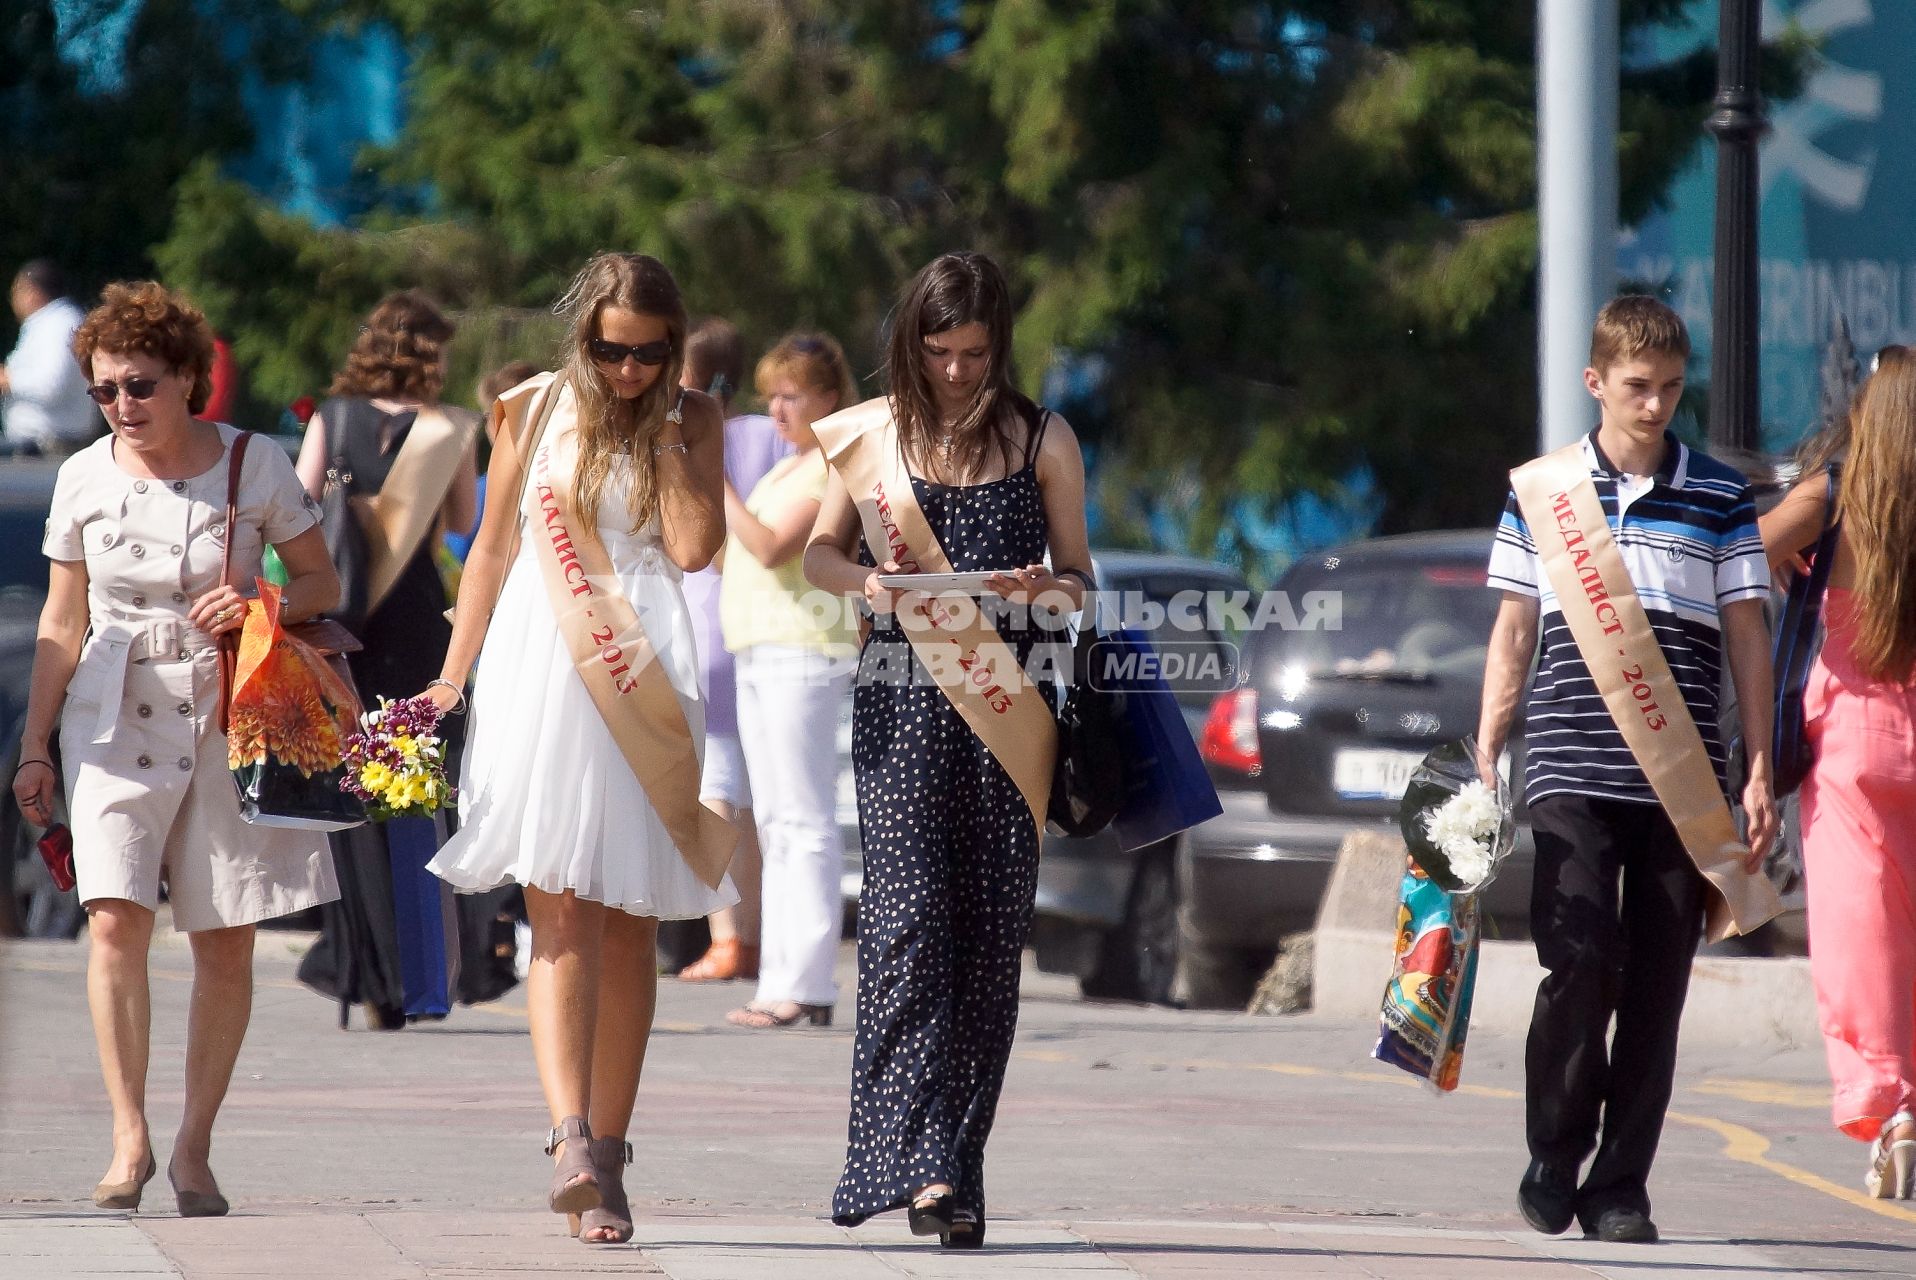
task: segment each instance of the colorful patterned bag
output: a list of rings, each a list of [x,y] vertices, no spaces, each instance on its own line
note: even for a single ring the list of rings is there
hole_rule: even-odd
[[[1371,1056],[1424,1079],[1439,1091],[1450,1092],[1458,1087],[1477,968],[1480,922],[1477,894],[1451,894],[1430,879],[1410,860],[1401,884],[1394,968],[1382,1001],[1380,1037]]]

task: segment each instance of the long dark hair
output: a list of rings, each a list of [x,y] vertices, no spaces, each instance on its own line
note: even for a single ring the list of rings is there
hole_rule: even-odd
[[[1018,450],[1009,429],[1019,397],[1012,385],[1011,349],[1013,314],[1004,272],[987,255],[958,251],[937,257],[913,277],[894,313],[887,350],[887,377],[892,410],[906,458],[930,459],[936,440],[946,433],[924,365],[923,339],[975,322],[985,326],[989,344],[986,368],[967,408],[950,429],[957,442],[948,465],[962,475],[978,475],[994,450],[1009,467]]]
[[[655,462],[650,447],[659,434],[670,405],[678,395],[688,321],[680,290],[668,269],[656,259],[642,254],[602,253],[589,262],[554,309],[570,323],[564,362],[576,397],[579,456],[573,497],[575,509],[586,522],[596,519],[600,497],[615,459],[627,455],[632,460],[631,511],[635,531],[649,521],[658,508]],[[622,400],[591,357],[586,344],[595,337],[599,312],[609,305],[665,321],[671,350],[658,378],[635,400]]]

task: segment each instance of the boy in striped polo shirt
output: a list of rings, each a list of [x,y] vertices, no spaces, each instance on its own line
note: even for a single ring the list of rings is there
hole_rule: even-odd
[[[1523,1216],[1537,1230],[1557,1235],[1579,1219],[1587,1234],[1618,1242],[1654,1242],[1647,1183],[1673,1084],[1679,1022],[1709,890],[1602,700],[1541,566],[1537,548],[1513,494],[1505,506],[1489,565],[1490,585],[1505,593],[1489,646],[1478,739],[1487,780],[1507,740],[1534,650],[1539,668],[1527,705],[1525,794],[1537,849],[1530,922],[1545,977],[1538,990],[1526,1053],[1526,1122],[1531,1161],[1518,1190]],[[1740,472],[1687,448],[1666,430],[1683,389],[1690,343],[1679,316],[1653,298],[1632,295],[1609,302],[1596,320],[1586,384],[1601,406],[1601,423],[1582,443],[1583,454],[1623,562],[1723,786],[1726,763],[1718,729],[1718,689],[1726,651],[1750,758],[1744,795],[1754,872],[1776,831],[1769,761],[1771,680],[1768,631],[1762,609],[1770,580],[1749,488]]]

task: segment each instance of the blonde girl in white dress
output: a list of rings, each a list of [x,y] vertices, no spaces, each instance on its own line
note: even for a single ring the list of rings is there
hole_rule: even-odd
[[[687,322],[678,287],[661,263],[641,255],[606,254],[588,263],[560,307],[572,323],[562,374],[538,376],[500,397],[484,518],[464,570],[447,659],[427,693],[445,710],[458,708],[468,676],[477,673],[461,785],[461,829],[429,865],[458,890],[477,892],[512,881],[523,885],[533,935],[528,1000],[535,1061],[552,1118],[555,1167],[548,1203],[587,1243],[623,1243],[634,1229],[621,1178],[631,1152],[626,1139],[654,1012],[656,921],[704,916],[735,901],[729,881],[692,870],[691,854],[660,813],[697,805],[697,760],[672,778],[672,795],[634,774],[650,762],[608,726],[554,603],[547,573],[559,574],[547,510],[596,531],[610,570],[592,581],[629,601],[689,729],[691,751],[703,748],[696,654],[678,579],[712,560],[724,538],[722,420],[715,400],[677,387]],[[529,459],[521,458],[546,400],[556,394],[554,410]],[[520,504],[522,462],[533,467]]]

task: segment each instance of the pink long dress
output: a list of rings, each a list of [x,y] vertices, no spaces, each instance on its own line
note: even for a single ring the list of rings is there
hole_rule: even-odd
[[[1852,651],[1856,620],[1850,591],[1831,587],[1824,602],[1825,645],[1808,678],[1805,694],[1806,725],[1816,761],[1800,793],[1813,979],[1833,1086],[1833,1120],[1843,1133],[1869,1141],[1895,1112],[1916,1109],[1916,682],[1901,685],[1872,680],[1858,669]]]

